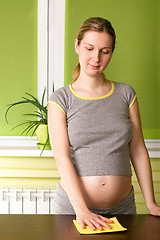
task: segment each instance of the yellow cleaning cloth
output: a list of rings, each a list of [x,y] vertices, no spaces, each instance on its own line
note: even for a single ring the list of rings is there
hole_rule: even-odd
[[[82,234],[93,234],[106,233],[115,232],[128,230],[126,228],[122,227],[122,226],[118,221],[116,217],[111,218],[109,219],[115,222],[112,223],[107,225],[110,225],[111,227],[111,229],[106,229],[108,228],[103,227],[103,230],[101,231],[97,229],[95,230],[91,230],[88,225],[87,227],[86,225],[85,229],[82,229],[80,224],[79,224],[77,220],[73,220],[73,221],[75,225],[75,226],[81,235]]]

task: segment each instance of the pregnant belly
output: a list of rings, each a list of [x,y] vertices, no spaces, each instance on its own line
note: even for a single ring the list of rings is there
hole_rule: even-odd
[[[97,209],[108,208],[113,207],[120,203],[124,198],[128,196],[128,195],[131,191],[132,187],[131,182],[131,177],[123,176],[117,176],[112,175],[108,176],[94,176],[80,177],[80,181],[82,190],[87,203],[88,207],[93,208],[99,208]]]

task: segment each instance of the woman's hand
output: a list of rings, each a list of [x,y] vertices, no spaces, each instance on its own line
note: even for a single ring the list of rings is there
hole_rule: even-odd
[[[151,205],[148,207],[150,214],[156,216],[160,216],[160,206],[155,203],[151,203],[153,204],[149,204]]]
[[[113,223],[113,221],[109,220],[110,219],[104,217],[100,215],[95,214],[91,212],[88,210],[86,210],[86,211],[79,214],[77,214],[77,220],[80,224],[82,229],[84,229],[87,224],[92,230],[97,230],[95,229],[102,230],[103,230],[103,227],[107,227],[105,228],[110,229],[112,228],[106,223]]]

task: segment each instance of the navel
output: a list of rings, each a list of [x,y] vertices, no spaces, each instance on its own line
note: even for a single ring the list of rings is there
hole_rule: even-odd
[[[106,182],[102,182],[101,186],[102,184],[102,186],[106,186]]]

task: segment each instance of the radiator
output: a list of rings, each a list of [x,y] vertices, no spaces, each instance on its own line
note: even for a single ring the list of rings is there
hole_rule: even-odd
[[[3,188],[4,189],[0,189],[0,214],[53,214],[53,202],[55,194],[55,190],[51,189],[15,189],[11,188],[7,189]]]

